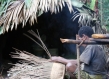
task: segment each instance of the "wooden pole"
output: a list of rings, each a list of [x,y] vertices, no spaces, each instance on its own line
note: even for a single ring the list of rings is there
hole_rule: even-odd
[[[91,39],[91,41],[87,41],[86,39],[83,43],[84,44],[100,44],[104,45],[109,44],[109,39]],[[79,44],[83,41],[79,40],[67,39],[61,39],[63,38],[60,39],[62,43],[70,43]]]
[[[77,52],[77,63],[78,67],[77,65],[78,69],[78,79],[80,79],[80,57],[79,46],[80,45],[76,44]],[[78,35],[76,35],[76,40],[78,40]]]
[[[92,38],[101,39],[109,39],[109,34],[92,34]]]

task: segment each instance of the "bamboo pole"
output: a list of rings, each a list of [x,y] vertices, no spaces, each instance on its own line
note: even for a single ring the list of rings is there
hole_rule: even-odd
[[[76,44],[77,52],[77,63],[78,67],[77,65],[78,69],[78,79],[80,79],[80,59],[79,55],[80,57],[79,46],[80,45]],[[76,35],[76,40],[78,40],[78,35]]]

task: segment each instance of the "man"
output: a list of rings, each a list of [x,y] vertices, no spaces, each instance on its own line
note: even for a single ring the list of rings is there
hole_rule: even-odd
[[[85,49],[81,55],[80,54],[81,69],[81,79],[105,79],[106,69],[106,58],[105,53],[102,48],[101,46],[97,45],[87,45],[83,44],[83,45],[85,48]],[[70,60],[60,57],[52,57],[52,61],[62,63],[66,65],[66,69],[69,73],[71,77],[74,77],[74,74],[77,78],[77,68],[76,70],[77,66],[77,60]],[[87,26],[83,26],[83,28],[82,26],[78,32],[79,38],[81,40],[85,40],[83,39],[87,40],[91,40],[89,38],[91,37],[93,33],[94,33],[92,28]],[[67,42],[67,40],[63,40],[63,42]]]

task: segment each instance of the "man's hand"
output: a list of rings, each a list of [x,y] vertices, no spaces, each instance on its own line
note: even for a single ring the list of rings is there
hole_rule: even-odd
[[[62,57],[58,56],[53,56],[52,58],[51,56],[51,61],[54,62],[61,63],[66,65],[68,62],[68,60]]]

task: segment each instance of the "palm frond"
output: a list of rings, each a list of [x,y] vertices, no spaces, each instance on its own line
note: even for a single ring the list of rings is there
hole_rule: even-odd
[[[3,7],[6,8],[3,13],[1,14],[0,21],[0,26],[3,26],[3,30],[4,32],[9,30],[10,29],[12,30],[14,27],[17,28],[17,25],[21,23],[22,23],[23,28],[26,24],[28,20],[31,25],[34,24],[35,20],[37,23],[37,18],[39,14],[37,13],[43,12],[41,13],[49,11],[50,9],[51,13],[56,13],[60,11],[59,9],[60,7],[62,11],[63,6],[65,6],[65,1],[66,3],[67,4],[70,11],[71,13],[72,9],[72,6],[70,0],[18,0],[10,2],[9,1],[7,8],[5,7],[7,6]]]
[[[12,56],[14,58],[22,59],[22,60],[15,64],[12,65],[14,65],[8,72],[9,79],[63,79],[65,71],[65,65],[61,64],[62,63],[57,63],[49,62],[49,61],[48,59],[40,58],[29,53],[25,51],[16,50],[16,54],[15,52]]]
[[[78,17],[79,19],[78,20],[79,26],[90,26],[91,22],[93,19],[93,17],[87,10],[83,9],[82,10],[77,8],[79,12],[79,13],[76,12],[73,16],[73,18],[72,16],[73,21],[77,19]]]
[[[16,50],[16,51],[15,55],[12,55],[13,58],[23,59],[20,61],[18,62],[20,63],[14,64],[14,67],[10,69],[9,73],[8,71],[9,75],[8,73],[9,77],[9,79],[36,79],[34,78],[39,79],[41,78],[42,79],[47,79],[43,77],[49,77],[50,79],[50,72],[48,71],[51,71],[52,63],[48,62],[48,60],[41,58],[35,56],[27,52],[23,51]],[[43,68],[46,67],[46,69]],[[49,75],[44,75],[47,74]],[[45,64],[46,63],[48,64]]]
[[[40,43],[35,40],[35,39],[33,39],[32,37],[26,34],[23,34],[32,40],[32,41],[34,41],[36,44],[39,45],[41,48],[44,49],[47,54],[51,60],[51,55],[45,44],[44,43],[42,40],[39,34],[38,30],[37,31],[38,34],[36,34],[33,30],[28,31],[28,33],[29,33],[40,41]],[[41,44],[40,44],[41,43]]]

